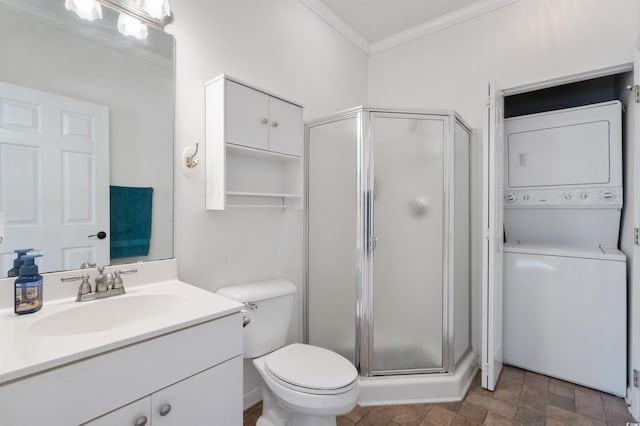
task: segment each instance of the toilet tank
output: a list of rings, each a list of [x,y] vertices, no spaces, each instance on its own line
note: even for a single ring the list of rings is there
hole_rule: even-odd
[[[222,296],[244,303],[247,307],[243,315],[249,317],[250,322],[243,330],[243,337],[244,345],[243,354],[244,358],[256,358],[279,348],[285,345],[288,332],[296,289],[294,284],[281,278],[272,280],[256,282],[228,287],[219,289],[216,293]]]

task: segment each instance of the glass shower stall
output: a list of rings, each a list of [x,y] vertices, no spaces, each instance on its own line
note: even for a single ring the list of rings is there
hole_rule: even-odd
[[[359,107],[306,124],[306,247],[305,338],[308,343],[333,350],[353,362],[362,377],[451,374],[471,350],[470,223],[470,150],[471,130],[456,113],[445,111],[416,111]]]

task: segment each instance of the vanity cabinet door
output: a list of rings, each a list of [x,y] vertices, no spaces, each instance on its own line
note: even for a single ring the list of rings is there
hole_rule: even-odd
[[[214,425],[242,425],[242,357],[238,356],[184,380],[151,395],[152,426]]]
[[[228,143],[266,150],[268,149],[269,126],[269,99],[268,95],[229,80],[226,80],[226,142]]]
[[[145,397],[100,417],[83,424],[83,426],[111,426],[115,425],[122,426],[151,426],[151,397]]]
[[[269,125],[269,151],[298,156],[302,156],[303,123],[302,110],[300,107],[273,97],[269,97],[269,104],[270,122]]]

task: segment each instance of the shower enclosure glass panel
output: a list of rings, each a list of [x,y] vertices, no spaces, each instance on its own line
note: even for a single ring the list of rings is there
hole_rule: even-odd
[[[470,130],[453,111],[408,111],[360,107],[306,124],[306,230],[305,341],[337,352],[352,361],[363,377],[442,372],[454,374],[459,363],[470,350],[470,187],[469,158]]]
[[[443,369],[443,295],[444,145],[445,121],[441,118],[424,116],[372,114],[373,200],[373,365],[374,375],[401,370],[406,374],[415,370]]]
[[[470,271],[471,259],[470,191],[470,136],[468,131],[457,122],[455,126],[454,149],[454,238],[453,273],[454,289],[453,319],[454,327],[454,359],[456,366],[471,346],[471,291],[470,287],[471,279]]]
[[[356,207],[357,188],[357,120],[353,117],[310,128],[307,140],[313,141],[307,146],[308,190],[308,288],[307,296],[308,340],[316,345],[330,349],[344,356],[355,364],[356,312],[357,253],[356,249],[358,228]]]

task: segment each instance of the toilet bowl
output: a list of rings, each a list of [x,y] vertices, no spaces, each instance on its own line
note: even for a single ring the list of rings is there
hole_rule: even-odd
[[[243,303],[247,306],[245,314],[250,321],[244,329],[244,357],[253,359],[253,364],[263,380],[261,390],[263,401],[263,412],[257,423],[258,426],[336,426],[336,416],[348,413],[355,407],[359,392],[357,370],[347,359],[336,353],[326,349],[310,345],[297,343],[285,345],[296,287],[291,283],[281,279],[222,288],[216,293]]]
[[[328,350],[310,345],[291,344],[267,355],[253,360],[254,365],[264,381],[263,394],[263,420],[258,422],[258,426],[271,426],[286,424],[305,426],[336,425],[335,416],[348,413],[354,408],[358,397],[357,371],[348,360]]]

